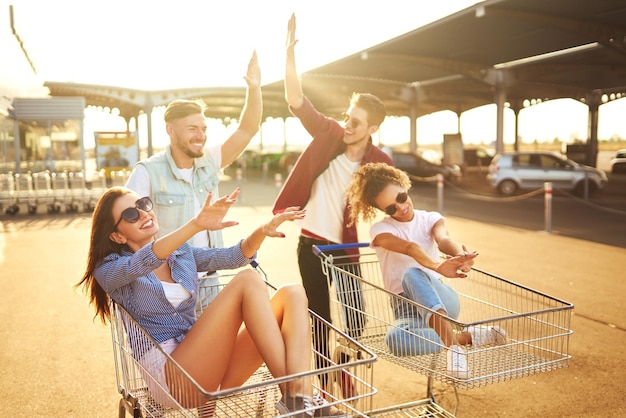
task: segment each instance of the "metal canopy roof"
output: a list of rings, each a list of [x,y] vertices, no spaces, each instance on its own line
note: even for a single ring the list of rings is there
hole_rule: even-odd
[[[626,1],[619,0],[488,0],[398,37],[302,74],[304,92],[321,112],[334,116],[346,109],[352,91],[371,92],[385,101],[390,115],[420,116],[442,110],[450,110],[460,113],[479,106],[495,102],[495,93],[503,91],[512,109],[519,110],[525,100],[567,98],[600,104],[602,95],[607,94],[610,99],[626,96]],[[113,87],[46,82],[51,94],[57,96],[82,95],[88,105],[115,107],[127,119],[151,108],[181,97],[202,97],[209,105],[208,117],[237,118],[243,105],[245,93],[244,88],[206,88],[157,91],[144,91]],[[282,80],[263,86],[264,116],[281,117],[288,116]]]
[[[572,98],[586,102],[593,96],[614,93],[621,98],[626,91],[626,2],[622,0],[497,0],[483,2],[408,33],[303,74],[304,91],[320,109],[332,114],[345,110],[348,96],[354,91],[366,91],[376,94],[386,102],[391,115],[410,115],[410,107],[417,97],[417,116],[447,109],[459,113],[481,105],[493,103],[496,87],[502,87],[512,108],[521,109],[524,99],[539,99]],[[268,87],[280,89],[279,83]]]

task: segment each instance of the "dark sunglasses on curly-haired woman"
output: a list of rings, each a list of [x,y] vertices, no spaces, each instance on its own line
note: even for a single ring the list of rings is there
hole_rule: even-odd
[[[406,192],[399,192],[396,197],[395,203],[392,204],[386,207],[384,210],[387,215],[392,216],[396,214],[397,210],[397,204],[402,204],[406,202],[408,198],[408,193]]]

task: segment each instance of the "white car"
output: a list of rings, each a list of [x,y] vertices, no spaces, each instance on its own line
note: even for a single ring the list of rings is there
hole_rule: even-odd
[[[609,180],[603,170],[579,164],[556,152],[508,152],[495,155],[489,167],[487,178],[492,187],[496,188],[501,194],[509,196],[522,189],[536,189],[543,188],[545,182],[551,182],[554,188],[574,192],[579,195],[583,195],[585,190],[585,181],[587,181],[587,190],[589,194],[603,188]]]
[[[610,165],[611,163],[611,169],[613,174],[620,173],[626,173],[626,149],[622,149],[617,151],[615,157],[611,160]]]

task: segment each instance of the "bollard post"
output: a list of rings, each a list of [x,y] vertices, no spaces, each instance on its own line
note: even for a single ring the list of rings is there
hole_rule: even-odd
[[[282,186],[282,174],[280,173],[276,173],[274,177],[274,182],[277,189],[280,189]]]
[[[241,168],[237,168],[236,171],[236,177],[237,185],[240,189],[240,192],[238,198],[239,201],[243,202],[243,197],[241,189],[242,185],[242,175],[243,171]]]
[[[263,182],[266,183],[268,178],[268,171],[269,165],[267,161],[264,161],[262,165]]]
[[[443,200],[444,180],[443,175],[439,173],[436,177],[437,177],[437,191],[438,209],[439,213],[443,214]]]
[[[545,231],[551,234],[552,230],[552,182],[544,182],[544,205],[545,227]]]
[[[240,187],[241,186],[242,178],[242,174],[243,172],[241,168],[237,168],[236,171],[236,177],[237,183]]]

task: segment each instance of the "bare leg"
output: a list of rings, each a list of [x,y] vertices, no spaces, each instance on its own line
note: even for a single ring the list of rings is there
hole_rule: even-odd
[[[294,285],[290,290],[280,290],[270,302],[267,295],[266,285],[254,270],[245,270],[238,273],[207,308],[175,351],[171,355],[205,390],[212,391],[221,386],[228,387],[242,384],[263,361],[274,377],[280,377],[292,373],[309,370],[310,343],[310,329],[305,292]]]
[[[430,319],[429,324],[441,338],[447,348],[448,347],[459,344],[458,343],[456,336],[454,333],[450,322],[442,317],[433,314]],[[446,310],[440,309],[436,312],[438,312],[444,315],[448,315],[447,314]]]
[[[285,374],[289,375],[309,371],[311,367],[311,349],[310,345],[311,337],[311,329],[306,296],[304,289],[300,286],[294,285],[287,285],[280,288],[272,298],[270,302],[281,333],[281,339],[286,349],[286,356],[282,358],[276,358],[272,361],[285,364]],[[261,356],[251,336],[246,323],[240,332],[231,364],[223,380],[222,387],[234,387],[242,385],[245,381],[256,369],[263,360],[269,365],[268,359]],[[303,381],[290,382],[289,393],[307,393],[311,390],[303,385]],[[277,353],[271,353],[272,357]]]

